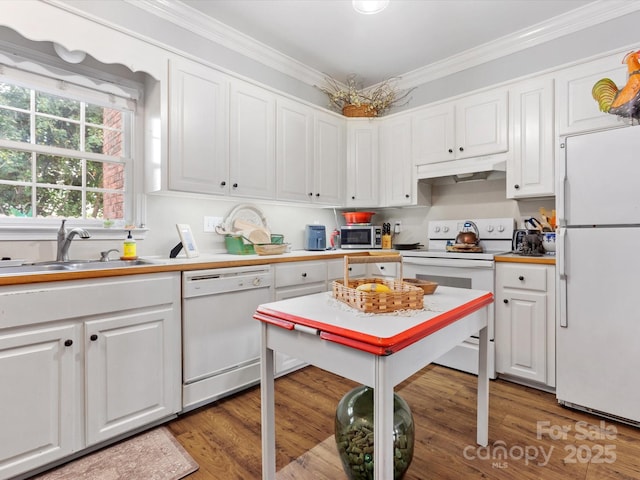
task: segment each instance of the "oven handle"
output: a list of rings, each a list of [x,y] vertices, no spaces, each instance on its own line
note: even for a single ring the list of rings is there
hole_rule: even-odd
[[[416,265],[425,266],[446,267],[461,268],[484,269],[494,269],[495,262],[492,260],[474,260],[433,258],[420,258],[403,256],[404,265]]]

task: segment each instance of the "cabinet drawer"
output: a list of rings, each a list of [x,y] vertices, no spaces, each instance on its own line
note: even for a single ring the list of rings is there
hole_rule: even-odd
[[[501,265],[497,275],[497,284],[504,288],[512,288],[530,290],[547,291],[547,278],[545,266],[525,265]]]
[[[344,260],[334,260],[327,262],[328,268],[328,277],[329,281],[331,281],[344,278]],[[363,277],[367,275],[367,264],[353,264],[349,266],[349,278]]]
[[[326,282],[327,276],[327,268],[325,262],[296,262],[296,263],[284,265],[279,264],[275,266],[275,287],[277,288],[296,285],[300,285],[319,282]]]

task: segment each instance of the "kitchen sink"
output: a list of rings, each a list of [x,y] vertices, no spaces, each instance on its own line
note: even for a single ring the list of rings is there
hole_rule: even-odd
[[[130,267],[136,266],[153,265],[155,263],[144,260],[138,259],[134,260],[115,260],[103,262],[95,260],[73,260],[65,262],[52,261],[21,265],[20,266],[0,267],[0,275],[5,274],[17,274],[75,271],[95,270]]]

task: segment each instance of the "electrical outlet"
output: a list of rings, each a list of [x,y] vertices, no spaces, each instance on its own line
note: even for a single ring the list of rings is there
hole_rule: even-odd
[[[396,221],[394,225],[394,234],[398,234],[401,233],[401,223],[400,221]]]
[[[204,216],[203,229],[204,232],[215,232],[215,228],[222,223],[223,219],[222,217],[206,216]]]

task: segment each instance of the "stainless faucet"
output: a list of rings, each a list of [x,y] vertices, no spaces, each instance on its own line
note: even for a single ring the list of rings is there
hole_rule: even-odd
[[[77,235],[83,239],[90,238],[90,234],[85,229],[79,228],[74,228],[69,231],[65,230],[65,225],[66,219],[63,219],[57,234],[57,254],[56,261],[69,261],[68,252],[71,242],[75,235]]]

